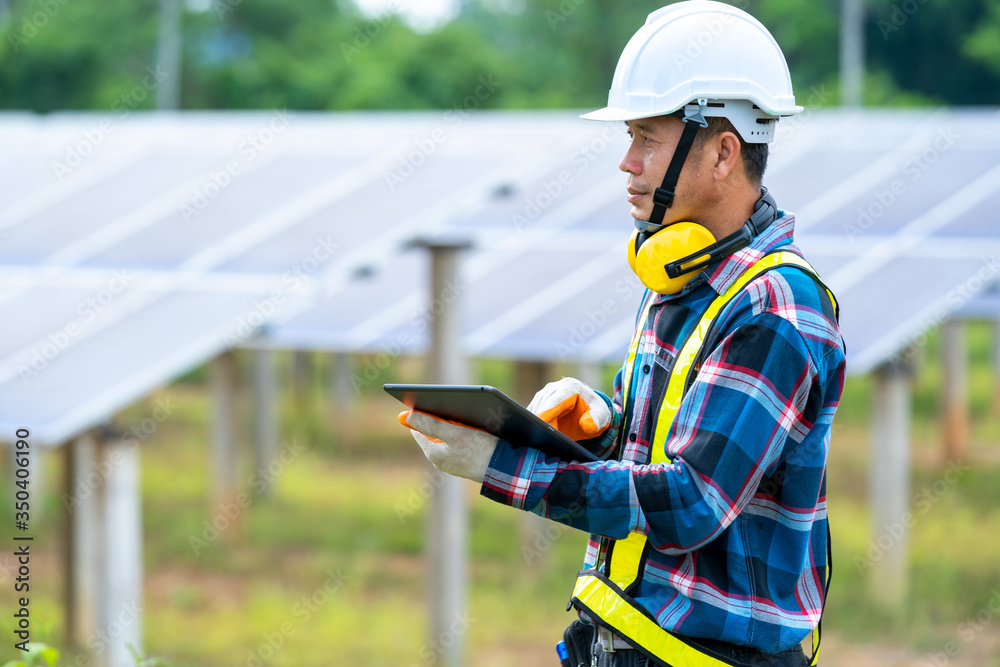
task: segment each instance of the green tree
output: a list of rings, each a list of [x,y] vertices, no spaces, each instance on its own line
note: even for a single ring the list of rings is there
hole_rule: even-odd
[[[464,0],[458,19],[429,32],[416,32],[398,16],[366,17],[348,0],[213,0],[207,11],[184,11],[182,108],[283,108],[309,110],[450,108],[467,104],[483,78],[500,83],[487,95],[470,101],[484,108],[590,108],[602,105],[622,46],[662,0]],[[156,94],[147,83],[155,65],[159,0],[75,0],[64,4],[30,0],[13,0],[0,22],[0,107],[47,111],[58,109],[152,108]],[[915,0],[868,0],[865,29],[867,48],[866,103],[875,105],[998,104],[1000,95],[1000,0],[954,0],[946,4]],[[798,98],[805,103],[837,103],[840,0],[731,0],[763,20],[786,53]]]
[[[30,109],[42,112],[58,109],[107,109],[119,96],[126,95],[148,74],[146,68],[155,65],[157,2],[153,0],[114,0],[55,3],[22,0],[11,4],[6,15],[0,19],[0,107]],[[152,99],[136,101],[136,106],[141,108],[153,106]]]
[[[994,74],[1000,76],[1000,0],[989,0],[983,15],[975,25],[973,32],[964,40],[962,52],[965,56],[989,69]],[[993,90],[997,90],[995,84]]]

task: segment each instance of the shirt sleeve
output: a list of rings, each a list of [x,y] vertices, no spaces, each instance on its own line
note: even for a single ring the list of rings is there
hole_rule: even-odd
[[[764,473],[775,465],[787,444],[802,441],[811,426],[806,414],[815,414],[822,405],[821,374],[801,333],[787,320],[768,311],[747,318],[717,345],[703,364],[681,404],[666,441],[669,464],[641,465],[626,461],[568,463],[543,457],[536,449],[516,449],[501,440],[488,468],[481,493],[494,500],[535,513],[588,532],[622,540],[632,531],[646,535],[654,548],[669,553],[689,552],[717,537],[736,517],[752,496]]]

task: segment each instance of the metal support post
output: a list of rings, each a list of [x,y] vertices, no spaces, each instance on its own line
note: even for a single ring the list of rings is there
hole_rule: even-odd
[[[1000,415],[1000,321],[993,323],[992,367],[993,371],[993,398],[994,414]]]
[[[348,353],[333,353],[330,360],[330,388],[332,407],[336,414],[349,414],[350,406],[353,402],[354,392],[351,385],[351,372],[352,358]]]
[[[103,558],[102,587],[100,596],[99,619],[106,645],[108,667],[130,667],[135,665],[132,650],[142,656],[142,532],[140,489],[140,455],[138,445],[124,445],[117,441],[101,440],[97,449],[98,468],[105,477],[103,486],[102,545]]]
[[[301,350],[295,350],[292,355],[292,381],[295,398],[297,402],[297,408],[309,407],[307,402],[310,394],[312,378],[312,356],[310,352]]]
[[[212,364],[211,373],[211,384],[213,411],[212,424],[212,481],[210,514],[214,514],[218,509],[220,504],[230,502],[236,497],[236,450],[235,439],[237,381],[235,357],[232,351],[223,352]]]
[[[266,349],[253,350],[254,400],[253,418],[254,422],[254,444],[257,469],[266,468],[276,458],[280,439],[279,424],[279,408],[276,389],[275,353]],[[270,479],[268,475],[261,480],[264,486],[260,493],[267,496],[270,492]]]
[[[91,648],[93,664],[99,667],[128,667],[135,664],[129,647],[142,653],[142,541],[139,450],[137,445],[108,440],[103,433],[95,429],[64,445],[65,468],[63,504],[66,509],[65,574],[65,605],[67,641],[72,646]]]
[[[600,387],[602,381],[601,376],[602,365],[598,362],[594,361],[582,361],[577,364],[577,378],[584,383],[596,390],[604,389],[610,393],[609,388]]]
[[[164,73],[163,79],[158,82],[156,92],[156,108],[162,110],[171,110],[180,108],[182,33],[182,0],[160,0],[159,38],[157,48],[157,70]]]
[[[913,367],[908,364],[884,364],[875,371],[870,482],[870,497],[875,557],[871,559],[867,575],[873,597],[886,608],[898,607],[906,598],[908,578],[908,548],[910,481],[910,448],[909,435],[911,412],[910,381]]]
[[[455,628],[463,617],[466,603],[467,553],[467,517],[466,484],[464,480],[444,474],[431,501],[428,535],[428,548],[430,560],[429,588],[431,613],[430,636],[431,646],[442,646],[441,663],[443,667],[458,667],[463,661],[465,628]],[[431,251],[431,282],[430,299],[432,304],[442,304],[430,312],[437,313],[431,323],[430,379],[432,383],[467,383],[468,370],[461,349],[461,319],[457,296],[448,300],[441,295],[453,293],[449,286],[457,283],[459,256],[468,243],[441,243],[430,242],[422,244]],[[446,637],[453,639],[448,646],[442,639]]]
[[[515,366],[515,377],[514,398],[526,407],[537,391],[541,389],[549,382],[560,379],[554,376],[554,368],[552,364],[544,361],[516,361]]]
[[[843,107],[861,107],[863,100],[864,53],[864,0],[842,0],[841,10],[840,53],[841,103]]]
[[[944,418],[944,440],[946,461],[960,461],[966,457],[969,432],[968,384],[968,366],[965,325],[961,320],[949,319],[943,324]]]
[[[94,432],[86,432],[63,446],[64,468],[62,501],[66,525],[63,563],[65,570],[64,608],[67,644],[77,647],[86,647],[97,631],[97,589],[99,578],[99,554],[96,541],[99,528],[98,495],[101,491],[102,481],[95,466],[97,438]]]
[[[545,531],[555,524],[530,512],[519,512],[519,539],[526,566],[531,569],[543,567],[548,560],[546,556],[548,550],[539,546],[546,546]],[[514,397],[520,404],[527,406],[537,391],[541,389],[548,383],[559,379],[555,374],[555,368],[552,363],[540,361],[516,361],[515,366],[515,380]]]

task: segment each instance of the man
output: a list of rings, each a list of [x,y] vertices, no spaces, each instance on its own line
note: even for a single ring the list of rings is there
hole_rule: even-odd
[[[586,623],[566,635],[587,637],[574,658],[589,665],[808,665],[799,643],[819,624],[825,598],[829,564],[824,477],[832,420],[842,392],[845,358],[833,297],[792,244],[794,215],[780,210],[760,185],[777,119],[798,113],[784,56],[766,29],[746,12],[718,2],[691,0],[655,11],[625,47],[614,76],[607,107],[584,118],[625,122],[632,140],[621,162],[636,228],[628,245],[629,262],[648,289],[639,313],[636,332],[610,399],[569,377],[548,385],[537,394],[528,408],[605,459],[594,463],[564,462],[479,431],[411,412],[400,416],[431,461],[441,470],[481,482],[483,496],[592,533],[571,602]]]

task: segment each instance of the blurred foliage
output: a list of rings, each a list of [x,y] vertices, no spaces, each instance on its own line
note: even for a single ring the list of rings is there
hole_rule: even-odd
[[[397,15],[365,16],[348,0],[177,0],[183,3],[183,109],[285,108],[307,110],[452,108],[471,105],[495,108],[595,107],[603,103],[617,58],[628,37],[663,0],[463,0],[458,18],[429,32],[416,31]],[[155,106],[155,86],[148,86],[150,73],[156,71],[159,0],[6,0],[0,3],[0,108],[37,110],[147,108]],[[867,60],[866,103],[872,105],[991,104],[1000,103],[1000,0],[955,0],[943,4],[922,0],[867,0],[866,25]],[[815,91],[838,90],[839,0],[733,0],[767,24],[785,51],[800,100],[813,104],[836,103],[836,96]],[[483,80],[495,82],[495,93],[474,97]]]
[[[55,649],[43,643],[31,642],[26,644],[26,650],[23,660],[14,660],[4,663],[2,667],[55,667],[59,658],[59,652]]]

